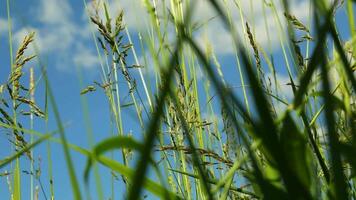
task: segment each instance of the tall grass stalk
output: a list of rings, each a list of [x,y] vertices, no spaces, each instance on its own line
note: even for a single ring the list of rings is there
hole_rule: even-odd
[[[12,198],[16,200],[22,199],[21,198],[21,184],[20,165],[20,161],[18,157],[16,160],[16,161],[13,178],[14,182],[13,183],[13,191]],[[11,1],[7,0],[6,4],[8,25],[8,38],[9,46],[11,74],[14,72],[14,67],[15,69],[13,58],[13,53],[12,24],[12,19],[10,13],[10,2]],[[15,101],[14,99],[12,103],[13,105],[13,118],[14,124],[17,124],[16,115],[15,108],[14,110],[15,105]],[[16,143],[17,143],[17,139],[15,138]]]
[[[35,102],[38,91],[31,68],[29,92],[21,84],[22,66],[33,57],[22,57],[27,46],[35,38],[33,33],[26,36],[15,57],[13,53],[10,1],[7,0],[8,30],[11,73],[6,83],[0,86],[0,127],[12,133],[14,152],[0,162],[0,169],[10,166],[12,174],[6,174],[11,199],[21,199],[21,192],[28,188],[21,188],[21,157],[30,154],[30,186],[31,199],[39,199],[40,189],[34,185],[34,158],[39,152],[38,145],[46,141],[47,146],[49,189],[52,199],[62,198],[54,189],[63,186],[54,183],[52,143],[59,143],[63,149],[74,199],[82,199],[81,186],[85,186],[87,198],[105,199],[108,195],[112,199],[124,198],[134,200],[143,198],[178,199],[355,199],[356,138],[355,134],[355,91],[356,87],[355,68],[354,0],[329,2],[312,0],[306,4],[309,15],[306,24],[294,14],[296,2],[274,0],[257,2],[236,0],[181,1],[177,0],[162,1],[144,0],[136,4],[144,8],[144,27],[133,31],[124,22],[130,23],[129,14],[119,10],[117,17],[110,12],[113,1],[83,2],[100,66],[98,69],[100,80],[86,87],[81,68],[77,67],[77,78],[81,91],[80,96],[88,148],[82,148],[67,139],[54,94],[45,66],[38,56],[37,62],[42,71],[37,82],[42,81],[45,87],[45,112],[41,112]],[[87,92],[104,91],[109,120],[106,125],[111,128],[102,141],[95,141]],[[211,21],[224,29],[231,42],[231,55],[223,57],[214,40],[201,40],[201,27],[212,28]],[[43,134],[33,129],[38,114],[45,119],[46,132],[49,119],[55,119],[57,130]],[[75,172],[80,171],[72,161],[71,152],[77,152],[87,160],[82,183]],[[29,129],[22,127],[18,109],[21,104],[29,105],[31,111]],[[213,18],[204,21],[194,15],[203,1],[213,10]],[[337,13],[344,8],[349,29],[347,39],[336,23]],[[267,45],[260,44],[260,24],[265,30]],[[99,170],[111,173],[109,182],[100,177]],[[29,134],[29,144],[22,138],[22,134]],[[262,20],[254,16],[259,10]],[[226,64],[226,57],[235,70]],[[130,110],[134,114],[129,124]],[[95,191],[90,190],[89,185],[94,185]],[[89,179],[93,170],[94,178]],[[124,132],[133,129],[133,133]],[[54,137],[58,132],[59,138]]]

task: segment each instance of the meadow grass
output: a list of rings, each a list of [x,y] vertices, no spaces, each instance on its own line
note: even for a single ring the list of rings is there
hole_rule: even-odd
[[[141,1],[148,15],[146,29],[138,32],[140,45],[133,43],[131,32],[126,25],[125,12],[110,13],[110,3],[106,1],[83,1],[100,65],[100,80],[87,85],[83,82],[82,69],[77,66],[76,71],[81,90],[80,95],[86,134],[89,147],[85,149],[68,140],[65,133],[66,125],[62,122],[56,102],[55,94],[40,56],[25,54],[29,45],[35,45],[36,40],[35,33],[28,33],[13,56],[13,48],[10,4],[8,0],[7,6],[11,71],[7,80],[2,80],[0,90],[0,128],[9,132],[9,139],[13,144],[13,153],[0,161],[0,169],[7,169],[0,176],[7,178],[11,199],[38,199],[41,194],[44,199],[61,199],[60,194],[55,194],[55,183],[53,177],[51,144],[57,143],[62,146],[74,199],[140,199],[144,198],[179,199],[355,199],[356,136],[355,73],[355,42],[354,1],[309,1],[310,17],[306,25],[294,15],[290,1],[261,1],[268,42],[267,49],[258,43],[255,17],[246,17],[242,5],[247,1],[233,0],[229,1],[207,0],[206,2],[216,14],[213,20],[218,22],[229,32],[235,65],[230,72],[238,78],[232,83],[227,78],[226,69],[209,40],[202,44],[196,37],[199,27],[208,26],[210,22],[195,22],[194,14],[196,2],[175,0],[166,1],[146,0]],[[103,141],[95,141],[90,113],[89,94],[99,95],[102,90],[107,103],[112,130]],[[35,167],[36,146],[47,141],[48,171],[48,182],[42,183]],[[272,13],[281,51],[283,66],[276,66],[276,58],[273,52],[266,14],[267,10]],[[21,187],[21,159],[30,159],[30,197],[21,196],[22,191],[29,189]],[[350,32],[348,41],[341,37],[335,21],[335,14],[345,8]],[[41,133],[34,130],[34,118],[43,119],[47,127],[49,116],[56,121],[57,130]],[[29,88],[25,87],[23,76],[27,75],[23,68],[35,58],[42,72],[36,76],[31,68]],[[124,113],[127,108],[133,110],[139,133],[130,134],[123,131],[129,128]],[[71,154],[75,152],[87,159],[86,168],[77,175]],[[46,86],[44,109],[36,103],[36,84],[41,81]],[[287,99],[283,93],[281,81],[277,75],[281,71],[286,71],[291,94]],[[111,172],[111,180],[104,180],[100,175],[101,169]],[[26,129],[22,125],[23,116],[29,116],[30,126]],[[235,11],[240,18],[241,24],[236,24],[232,16]],[[252,14],[256,9],[253,2],[248,1]],[[121,177],[122,184],[118,188],[116,173]],[[283,7],[283,16],[277,10],[277,4]],[[90,192],[91,183],[95,183],[95,193]],[[138,59],[138,46],[144,59]],[[110,182],[110,189],[106,188],[104,182]],[[26,141],[25,134],[30,134],[30,141]],[[93,170],[95,180],[89,179]],[[143,73],[148,70],[154,70],[151,74]],[[143,191],[150,192],[147,197]],[[120,150],[120,155],[113,153]]]

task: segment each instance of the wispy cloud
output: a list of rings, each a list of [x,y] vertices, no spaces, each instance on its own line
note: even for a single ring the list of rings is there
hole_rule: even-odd
[[[57,69],[67,71],[72,69],[73,65],[78,65],[87,69],[94,68],[99,62],[95,53],[89,50],[90,48],[89,44],[92,44],[89,31],[87,25],[88,21],[82,19],[73,13],[73,9],[68,0],[63,0],[59,1],[53,0],[40,0],[40,5],[35,10],[36,15],[35,19],[38,26],[29,26],[20,28],[14,35],[14,41],[18,44],[22,41],[23,37],[32,31],[36,31],[36,38],[35,43],[38,48],[40,55],[49,56],[53,57]],[[30,51],[34,52],[33,46]],[[81,12],[85,9],[79,11]]]
[[[74,55],[73,60],[74,62],[77,66],[82,67],[86,69],[91,69],[95,66],[99,66],[100,64],[100,62],[97,55],[91,50],[93,49],[83,47],[82,45],[79,45],[78,49],[81,49]]]
[[[41,3],[38,9],[37,16],[38,20],[44,23],[45,24],[53,25],[55,26],[60,24],[65,25],[71,25],[71,22],[70,17],[72,14],[72,9],[68,1],[66,0],[59,1],[55,0],[41,0]]]
[[[232,21],[238,29],[241,37],[245,34],[241,26],[247,22],[251,25],[256,37],[258,44],[264,48],[266,48],[271,45],[272,50],[277,50],[280,46],[281,35],[277,34],[281,31],[282,35],[285,31],[285,26],[282,5],[277,1],[272,0],[267,2],[274,2],[275,8],[270,7],[265,1],[238,0],[240,1],[226,1],[226,5],[220,0],[221,5],[225,7],[228,11]],[[204,24],[200,30],[195,35],[202,46],[204,42],[203,36],[206,36],[212,45],[215,51],[220,55],[233,54],[234,50],[232,43],[231,35],[223,26],[218,18],[216,13],[212,8],[207,0],[194,0],[195,6],[193,14],[193,22],[200,24]],[[147,26],[149,18],[146,9],[141,1],[121,0],[109,0],[111,13],[116,13],[121,9],[123,9],[125,13],[125,18],[128,26],[131,30],[140,31],[144,30]],[[309,6],[310,0],[290,1],[290,6],[293,14],[300,20],[306,24],[309,14]],[[162,0],[156,0],[156,5],[158,16],[162,16],[163,9],[167,10],[170,6],[170,3],[165,3],[164,8],[163,5]],[[240,8],[242,12],[240,16]],[[269,36],[268,38],[267,32],[269,32]]]
[[[285,26],[282,6],[279,4],[275,4],[275,9],[267,5],[260,1],[240,0],[238,4],[233,3],[233,1],[228,1],[225,7],[229,10],[229,14],[233,23],[237,29],[240,36],[246,35],[242,27],[247,22],[249,23],[254,34],[257,42],[262,48],[271,48],[272,51],[279,49],[280,45],[280,39],[284,39],[281,35],[285,34]],[[232,43],[231,35],[221,24],[220,20],[218,18],[209,22],[201,32],[205,31],[207,36],[213,47],[218,54],[234,54],[234,49]],[[290,3],[292,14],[297,16],[297,18],[303,22],[306,22],[309,15],[309,0],[304,0],[300,1],[294,1]],[[206,8],[208,3],[204,0],[199,0],[195,14],[197,19],[205,21],[216,15],[210,8]],[[241,16],[240,13],[240,8],[241,10]],[[197,35],[198,39],[199,35]]]
[[[73,64],[80,65],[88,69],[94,68],[99,62],[97,57],[95,51],[88,50],[93,43],[86,14],[83,9],[79,10],[79,16],[72,8],[69,0],[40,0],[40,4],[35,10],[35,19],[39,22],[40,26],[29,26],[18,30],[15,34],[15,38],[19,43],[25,34],[30,30],[34,30],[37,32],[36,43],[38,46],[41,54],[52,54],[61,55],[60,59],[61,63],[57,68],[66,70],[65,66]],[[278,25],[275,14],[270,7],[266,6],[264,13],[262,1],[239,0],[239,4],[235,4],[234,1],[227,1],[226,7],[229,11],[233,22],[238,28],[247,21],[253,28],[258,44],[266,49],[270,41],[272,49],[278,49],[280,36],[277,34],[279,27],[283,33],[285,27]],[[205,23],[199,31],[194,35],[201,45],[205,44],[204,36],[212,46],[218,55],[228,55],[234,53],[233,45],[230,34],[222,25],[218,18],[209,20],[217,15],[210,6],[207,0],[196,0],[196,7],[194,11],[194,22]],[[120,10],[124,10],[125,17],[125,21],[130,31],[146,31],[149,23],[149,17],[143,1],[121,0],[109,0],[109,9],[112,16],[115,16]],[[303,0],[290,2],[293,12],[301,21],[305,22],[308,16],[309,0]],[[163,9],[167,10],[170,6],[169,1],[164,5],[161,0],[156,0],[158,16],[162,16]],[[281,4],[276,4],[276,12],[278,17],[283,21],[283,10]],[[0,34],[6,31],[7,21],[0,18]],[[265,21],[268,23],[267,28],[270,34],[270,39],[267,36]],[[239,28],[240,36],[244,35],[243,30]],[[243,19],[238,11],[241,7]]]

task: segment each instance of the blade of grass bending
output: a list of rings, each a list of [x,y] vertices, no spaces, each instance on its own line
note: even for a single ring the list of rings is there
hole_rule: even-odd
[[[85,126],[86,130],[86,133],[88,144],[92,147],[94,143],[93,132],[90,114],[88,103],[88,101],[86,95],[80,95],[80,97]],[[104,196],[102,187],[102,183],[99,172],[99,169],[95,163],[94,165],[94,172],[96,189],[98,197],[98,199],[103,200]],[[83,88],[83,80],[81,68],[78,66],[74,67],[76,68],[77,76],[80,88]]]
[[[77,200],[81,200],[81,196],[78,182],[75,173],[70,154],[67,144],[67,142],[64,131],[64,127],[61,121],[57,106],[55,102],[55,99],[52,92],[47,75],[45,67],[41,60],[39,56],[37,56],[37,60],[41,70],[41,76],[43,76],[45,82],[47,95],[46,96],[48,95],[55,117],[56,122],[59,129],[60,137],[63,142],[62,144],[68,170],[72,186],[73,194],[75,199]],[[39,51],[38,47],[35,42],[33,42],[34,46],[33,45],[36,55]]]
[[[235,176],[231,176],[231,178],[230,176],[224,186],[221,196],[220,200],[225,200],[227,199],[229,194],[229,190],[233,181],[234,177]]]
[[[300,184],[300,181],[295,179],[296,177],[290,175],[290,169],[284,169],[284,165],[283,162],[285,158],[282,153],[279,152],[276,144],[279,146],[279,143],[275,141],[271,141],[271,138],[266,138],[261,128],[263,127],[270,131],[270,136],[277,133],[271,130],[276,130],[273,124],[274,123],[270,115],[267,114],[270,112],[264,112],[267,108],[260,105],[267,105],[264,100],[261,104],[257,103],[257,109],[258,109],[263,121],[262,126],[253,126],[255,130],[262,138],[267,145],[271,153],[273,153],[281,171],[285,181],[287,182],[286,185],[288,190],[293,193],[293,195],[301,196],[301,195],[305,198],[311,199],[310,193]],[[255,97],[256,102],[259,102],[265,99],[263,92],[259,86],[257,81],[255,77],[249,62],[248,61],[246,53],[240,48],[240,53],[246,66],[245,67],[250,80],[255,86],[251,88],[255,91],[253,93]],[[220,15],[221,18],[224,23],[229,29],[232,32],[234,41],[236,46],[238,46],[238,39],[235,28],[233,26],[229,26],[228,21],[226,15],[222,11],[216,0],[210,0],[211,4]],[[300,189],[300,188],[304,189],[301,194],[294,186],[299,186],[296,188]],[[264,191],[271,195],[275,195],[270,191],[266,190]],[[261,180],[263,181],[262,177],[260,176]],[[255,164],[255,168],[257,167]],[[271,122],[269,123],[265,122]]]
[[[333,175],[334,182],[330,187],[335,191],[332,191],[332,196],[333,194],[335,199],[348,199],[348,192],[346,180],[345,175],[343,172],[343,168],[341,159],[339,139],[337,134],[337,130],[335,126],[334,107],[333,103],[331,102],[330,93],[329,95],[330,88],[330,84],[328,78],[326,55],[325,51],[323,49],[321,55],[321,62],[322,81],[324,96],[325,106],[326,122],[328,133],[328,137],[330,149],[330,153],[332,166],[331,168]]]
[[[111,150],[124,148],[137,150],[138,151],[142,151],[142,145],[133,139],[134,138],[123,136],[117,136],[109,138],[108,138],[94,146],[93,151],[92,150],[93,157],[88,157],[87,164],[84,171],[84,179],[86,183],[88,183],[89,177],[89,173],[91,168],[94,163],[95,158]]]
[[[147,0],[143,2],[150,16],[151,22],[150,24],[152,28],[148,32],[149,36],[145,35],[143,40],[139,32],[139,36],[141,47],[143,53],[146,66],[148,65],[145,52],[142,41],[145,40],[149,50],[152,56],[153,61],[155,70],[154,69],[155,75],[155,81],[156,91],[160,90],[159,86],[158,86],[161,81],[160,75],[158,75],[159,67],[160,65],[158,56],[160,57],[164,59],[168,59],[168,53],[172,53],[168,50],[167,52],[163,47],[165,42],[164,35],[161,35],[161,28],[157,25],[158,20],[156,15],[154,11],[156,7],[155,5],[151,5],[150,1]],[[176,175],[177,174],[172,174],[174,179],[177,184],[173,183],[173,181],[169,182],[172,189],[178,187],[181,194],[184,199],[191,199],[191,191],[190,193],[191,188],[189,182],[189,180],[184,178],[182,182]],[[168,173],[167,168],[172,168],[171,161],[167,158],[167,154],[162,150],[162,158],[165,158],[166,162],[165,163],[164,171],[167,175],[167,179],[171,178]],[[181,164],[183,169],[186,169],[186,160],[183,153],[179,152],[178,155],[174,152],[173,155],[173,160],[177,160],[179,155],[179,159],[183,162]],[[159,143],[162,147],[163,141],[163,134],[160,134]],[[168,117],[168,113],[165,113],[166,116],[162,118],[168,119],[167,122],[169,125],[171,122]],[[156,33],[156,37],[159,42],[157,47],[154,37],[154,33]],[[159,55],[156,54],[156,49],[158,49]],[[167,106],[166,104],[164,110],[167,110]],[[150,107],[151,111],[153,112],[153,107]],[[168,23],[166,18],[164,23]],[[164,2],[163,2],[162,6],[165,7]],[[166,16],[163,12],[163,16]],[[148,116],[149,119],[152,116]],[[147,79],[149,84],[149,79]],[[172,138],[169,139],[172,141]],[[161,25],[165,27],[167,26]],[[162,30],[165,31],[165,29]]]
[[[306,136],[300,132],[298,127],[290,114],[291,113],[286,113],[283,122],[280,135],[280,139],[282,148],[282,151],[287,152],[289,151],[286,165],[290,167],[292,172],[298,177],[303,186],[308,189],[311,184],[311,179],[312,175],[311,168],[309,161],[312,154],[311,149],[308,145],[307,140],[307,136]]]
[[[250,118],[246,111],[238,100],[232,92],[225,87],[223,85],[218,79],[214,73],[211,66],[200,49],[194,41],[188,36],[184,34],[184,39],[192,48],[195,52],[200,61],[203,65],[206,72],[213,83],[213,85],[218,93],[219,96],[222,103],[223,107],[225,107],[229,116],[234,121],[233,125],[236,130],[241,130],[238,122],[229,105],[232,106],[226,101],[227,97],[232,99],[233,104],[237,107],[240,114],[249,125],[255,126],[253,121]],[[262,173],[258,166],[256,158],[254,154],[249,145],[249,141],[245,135],[242,132],[240,135],[251,159],[253,168],[254,168],[254,172],[253,172],[261,190],[265,197],[271,199],[285,199],[286,197],[285,192],[271,184],[264,178]]]
[[[312,134],[311,126],[309,122],[308,124],[308,120],[306,115],[304,111],[302,111],[301,114],[302,120],[304,124],[308,137],[309,141],[311,144],[314,152],[317,158],[319,164],[321,168],[326,182],[329,183],[330,179],[330,175],[329,170],[326,163],[314,138]]]
[[[66,162],[68,168],[68,172],[69,174],[73,192],[73,196],[75,200],[81,200],[81,194],[78,181],[77,180],[74,168],[71,157],[66,138],[64,129],[57,106],[56,102],[51,89],[45,67],[41,61],[39,57],[37,57],[45,83],[46,87],[46,90],[54,113],[55,119],[59,130],[61,141],[62,139],[62,145]],[[39,52],[36,44],[34,46],[35,52]]]
[[[211,0],[209,1],[215,10],[219,13],[221,18],[223,22],[229,29],[232,33],[231,33],[235,43],[235,44],[239,43],[236,41],[238,41],[236,31],[234,27],[229,25],[228,20],[228,19],[224,13],[223,12],[216,0]],[[257,84],[258,82],[254,76],[253,75],[252,68],[250,67],[245,67],[249,76],[250,82],[252,86],[252,84]],[[267,121],[265,122],[267,126],[271,126],[272,129],[267,129],[270,130],[276,130],[274,129],[276,128],[272,127],[273,121],[270,117],[266,116],[265,117]],[[245,55],[243,50],[242,52],[240,48],[239,50],[244,62],[245,62],[245,65],[249,65],[248,59],[246,53]],[[256,94],[263,97],[263,92],[259,93]],[[254,89],[261,89],[259,87],[255,85],[256,86],[252,88]],[[257,105],[257,107],[259,107],[263,109],[261,105]],[[262,113],[262,115],[264,115],[268,113],[268,110],[266,113]],[[263,101],[263,105],[267,104],[265,103],[267,102]],[[271,125],[268,125],[268,121],[269,123]],[[273,149],[273,145],[271,145],[272,147]]]
[[[345,70],[346,74],[351,82],[354,89],[356,89],[356,79],[352,70],[351,64],[349,62],[347,58],[344,50],[338,37],[336,30],[334,26],[330,26],[330,32],[335,44],[337,51],[338,52]],[[330,23],[332,23],[331,21]]]
[[[266,148],[273,157],[274,161],[275,161],[284,181],[284,184],[291,198],[297,198],[312,199],[311,195],[305,185],[303,185],[301,179],[293,171],[293,166],[287,166],[287,162],[291,159],[281,151],[282,147],[282,143],[277,136],[278,131],[276,126],[274,125],[274,121],[270,111],[269,112],[270,103],[266,98],[262,89],[256,77],[252,66],[249,62],[245,51],[241,49],[240,52],[250,84],[251,84],[252,92],[255,102],[256,109],[259,114],[260,122],[258,126],[254,127],[256,133],[261,139]]]
[[[354,9],[352,4],[352,0],[347,0],[347,11],[348,19],[350,30],[350,34],[352,37],[352,38],[356,36],[356,33],[354,12],[353,8]],[[355,53],[354,54],[355,56]]]
[[[24,133],[39,136],[37,137],[41,137],[34,143],[27,146],[28,149],[23,149],[22,154],[32,148],[44,141],[47,140],[51,142],[55,142],[59,144],[63,143],[61,138],[54,138],[53,136],[60,132],[57,130],[44,135],[36,131],[26,129],[12,126],[0,122],[0,126],[5,128],[9,128],[13,127],[15,129],[19,131],[23,131]],[[103,156],[99,156],[97,160],[101,163],[109,167],[110,169],[110,163],[113,163],[113,170],[132,180],[135,173],[133,169],[127,167],[115,161]],[[169,194],[172,199],[180,199],[180,197],[169,191],[160,185],[156,183],[152,180],[144,177],[144,182],[145,182],[143,186],[149,191],[159,197],[166,197],[161,194]],[[90,157],[92,156],[89,151],[76,145],[67,142],[68,148],[77,152],[85,156]],[[0,161],[0,169],[10,162],[6,160],[4,161]],[[12,161],[14,159],[13,156],[11,157]],[[21,151],[16,154],[21,154]]]
[[[111,159],[104,156],[100,156],[96,158],[98,162],[124,176],[129,180],[132,181],[136,173],[136,171],[116,161]],[[163,194],[169,194],[171,200],[172,199],[181,199],[180,197],[173,193],[169,191],[165,188],[158,184],[154,181],[150,179],[143,176],[141,178],[143,182],[142,186],[155,195],[162,198],[167,197]],[[91,153],[87,150],[76,145],[67,142],[68,148],[81,154],[87,157],[92,157]],[[57,138],[54,138],[50,137],[49,140],[57,143],[62,144],[62,140]],[[41,135],[40,133],[34,132],[35,135]]]
[[[169,191],[165,188],[158,184],[154,181],[143,176],[144,177],[140,177],[142,180],[142,186],[145,188],[153,194],[163,199],[167,199],[167,198],[166,194],[170,195],[168,199],[181,199],[180,197],[173,193]],[[100,163],[117,172],[124,175],[126,177],[130,180],[135,177],[136,173],[136,171],[122,165],[118,162],[102,156],[99,156],[97,159],[99,163]]]
[[[136,169],[136,173],[134,177],[132,185],[129,191],[128,200],[134,200],[138,199],[141,192],[143,181],[142,177],[144,176],[148,167],[148,163],[150,154],[153,147],[155,137],[158,135],[157,131],[159,128],[160,119],[163,112],[163,108],[165,100],[168,95],[171,85],[171,78],[173,75],[174,67],[173,67],[176,62],[178,50],[181,49],[180,38],[177,43],[177,46],[172,58],[171,59],[168,66],[168,70],[163,74],[166,79],[161,92],[160,92],[155,111],[153,114],[148,127],[144,144],[143,150],[141,153]]]
[[[331,7],[325,14],[325,16],[326,20],[324,24],[316,29],[317,30],[317,34],[316,35],[318,36],[316,45],[312,54],[309,64],[307,65],[307,69],[304,73],[300,81],[300,85],[299,89],[296,94],[294,99],[294,103],[293,103],[295,108],[299,107],[303,100],[303,97],[306,93],[313,74],[316,69],[317,66],[320,62],[319,55],[326,40],[326,37],[329,29],[331,25],[330,24],[333,14],[334,7]],[[317,6],[316,3],[313,0],[314,6],[318,7]],[[316,10],[313,11],[316,12]]]
[[[316,132],[315,128],[310,125],[308,115],[307,117],[306,112],[305,110],[301,110],[300,115],[302,119],[305,129],[306,130],[309,142],[310,142],[314,152],[322,171],[326,182],[329,183],[330,179],[330,176],[328,168],[319,148],[314,138],[312,133],[312,129]],[[296,93],[296,87],[292,79],[291,80],[291,84],[293,92],[294,93]],[[289,116],[284,116],[287,117]]]
[[[87,164],[85,168],[84,177],[86,184],[88,184],[89,177],[89,173],[97,158],[98,157],[111,150],[117,149],[121,149],[123,148],[135,150],[139,152],[143,150],[143,145],[132,138],[131,137],[123,136],[117,136],[106,139],[95,146],[92,152],[91,157],[88,157]],[[164,182],[161,175],[160,175],[158,167],[155,164],[152,158],[150,158],[150,163],[153,164],[162,184],[164,183]],[[168,190],[164,190],[165,193],[160,195],[165,197],[165,199],[171,199],[171,195]]]
[[[51,197],[49,198],[54,199],[55,193],[54,195],[54,190],[53,173],[52,156],[51,146],[50,141],[47,141],[46,149],[47,151],[48,169],[48,172],[50,184],[50,189],[49,187]],[[45,95],[44,100],[45,106],[44,110],[45,114],[45,129],[47,132],[48,128],[48,94],[47,96],[48,90],[47,85],[45,85]]]
[[[320,30],[320,34],[317,35],[320,37],[318,37],[316,46],[313,52],[310,63],[308,64],[307,68],[300,81],[300,85],[299,89],[296,94],[294,99],[294,103],[293,103],[295,108],[298,108],[301,103],[302,103],[304,94],[306,94],[307,90],[313,74],[317,67],[320,61],[319,60],[319,54],[325,42],[327,33],[328,26],[329,26],[327,21],[321,28]]]

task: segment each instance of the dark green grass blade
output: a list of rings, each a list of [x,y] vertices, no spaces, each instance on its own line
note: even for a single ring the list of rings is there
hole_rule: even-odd
[[[291,199],[296,199],[300,198],[307,199],[312,199],[311,195],[307,188],[303,185],[301,180],[298,177],[293,171],[291,167],[287,165],[288,161],[288,156],[285,152],[281,151],[282,146],[277,134],[278,130],[274,124],[274,121],[269,108],[271,106],[268,100],[267,100],[254,72],[252,67],[248,60],[246,53],[240,49],[240,55],[242,58],[245,68],[252,90],[252,94],[254,97],[256,107],[260,120],[260,125],[254,127],[255,129],[255,133],[261,138],[263,143],[268,151],[267,155],[270,153],[276,163],[277,167],[283,178],[286,189],[287,189]]]
[[[118,162],[104,156],[99,156],[95,159],[103,165],[111,169],[127,178],[131,181],[134,177],[136,173],[136,171]],[[166,197],[166,194],[169,194],[170,199],[181,199],[181,198],[172,192],[169,191],[165,188],[158,184],[154,181],[150,179],[143,176],[141,178],[143,182],[143,187],[153,194],[163,199]],[[92,153],[85,149],[73,144],[69,143],[67,143],[68,147],[72,150],[77,152],[87,157],[93,157]],[[62,144],[62,140],[61,139],[53,138],[49,138],[50,141]],[[37,133],[34,134],[38,135]]]
[[[162,199],[173,199],[171,200],[177,199],[181,199],[180,197],[173,193],[154,181],[145,177],[146,176],[142,176],[141,179],[142,183],[141,187],[145,188],[153,194]],[[130,180],[132,180],[136,177],[137,171],[129,168],[115,161],[105,157],[101,156],[97,157],[98,162],[119,173],[122,174]]]
[[[57,124],[61,140],[66,162],[71,183],[73,192],[73,196],[75,200],[81,200],[81,194],[79,184],[76,176],[74,167],[68,146],[64,128],[57,106],[49,81],[45,67],[41,62],[41,60],[37,56],[39,64],[41,68],[42,74],[43,75],[46,87],[46,91],[51,105],[53,110],[55,119]],[[38,52],[38,50],[36,46],[35,47],[36,52]]]
[[[252,87],[252,93],[254,97],[256,105],[257,110],[259,114],[261,120],[261,124],[257,126],[254,126],[255,131],[261,138],[265,144],[268,150],[272,155],[276,161],[278,168],[282,175],[286,187],[290,194],[290,198],[298,198],[311,199],[311,196],[308,190],[304,188],[300,181],[285,164],[286,157],[280,151],[280,145],[276,134],[278,129],[274,126],[274,122],[269,110],[269,106],[262,90],[249,62],[246,54],[244,50],[239,48],[238,46],[238,38],[236,30],[231,26],[229,26],[228,19],[221,9],[218,4],[215,0],[209,0],[215,9],[221,16],[223,22],[230,30],[233,35],[235,44],[239,49],[239,53],[242,58],[244,62],[246,72],[249,78],[249,81]]]
[[[294,103],[294,107],[297,108],[302,103],[304,95],[305,95],[308,89],[308,86],[311,80],[313,74],[317,68],[317,64],[318,65],[320,61],[319,57],[322,49],[325,44],[327,33],[327,32],[329,25],[327,22],[323,27],[320,28],[320,34],[318,34],[318,37],[316,46],[311,57],[310,63],[308,64],[307,69],[303,75],[302,76],[300,82],[300,86],[295,96]]]
[[[326,124],[328,132],[328,140],[330,149],[329,151],[332,165],[331,169],[333,173],[333,179],[331,187],[335,199],[348,199],[348,192],[345,174],[343,172],[343,168],[341,159],[339,139],[336,128],[335,124],[336,120],[334,114],[334,105],[330,96],[330,84],[328,78],[328,74],[326,66],[327,66],[326,61],[326,55],[324,51],[322,51],[322,55],[321,59],[322,63],[321,65],[322,77],[322,81],[324,94],[325,106],[325,115]]]
[[[106,139],[95,146],[91,155],[88,159],[84,174],[84,179],[87,185],[89,178],[89,173],[95,161],[103,154],[109,151],[116,149],[120,149],[125,148],[138,151],[138,152],[142,152],[143,148],[143,145],[135,140],[131,137],[123,136],[117,136]],[[155,187],[151,187],[152,185],[151,181],[146,179],[146,183],[149,183],[149,187],[145,188],[147,189],[151,192],[157,195],[159,190],[165,192],[160,194],[161,197],[167,199],[171,199],[172,195],[170,192],[161,186],[157,184],[156,183]],[[154,165],[154,161],[150,158],[150,163]],[[114,162],[114,164],[111,163],[111,165],[117,166]],[[157,167],[155,166],[157,171],[159,171]],[[152,188],[157,188],[153,190]],[[158,190],[156,189],[159,188]]]
[[[288,154],[287,163],[288,167],[292,170],[301,181],[305,188],[309,188],[311,184],[311,177],[310,162],[309,164],[310,158],[310,150],[307,142],[295,123],[289,113],[285,117],[283,123],[280,138],[283,152],[289,152]]]
[[[165,79],[163,82],[165,83],[160,93],[158,98],[156,107],[153,114],[148,126],[146,137],[144,142],[143,149],[140,155],[132,185],[129,191],[128,198],[130,200],[135,200],[139,198],[142,188],[143,181],[142,179],[147,171],[149,159],[153,147],[154,141],[159,131],[160,119],[163,114],[163,109],[166,98],[168,95],[171,88],[173,74],[174,70],[174,66],[177,62],[178,56],[178,52],[180,49],[180,40],[178,40],[176,50],[174,51],[173,56],[170,61],[168,69],[164,74]]]
[[[92,156],[93,154],[93,157],[89,157],[84,171],[84,177],[85,183],[88,183],[89,177],[89,173],[94,163],[96,157],[97,157],[111,150],[118,149],[126,148],[128,149],[132,149],[140,152],[143,148],[143,146],[132,138],[131,137],[121,136],[116,136],[114,137],[108,138],[94,146]]]
[[[339,54],[346,73],[346,74],[351,82],[353,88],[356,89],[356,80],[353,72],[352,69],[351,62],[350,64],[346,56],[345,51],[342,46],[339,38],[338,37],[335,27],[336,26],[331,26],[330,28],[330,32],[334,41],[334,43],[336,47],[336,49]],[[330,23],[332,23],[331,21]]]
[[[317,158],[319,164],[323,172],[324,177],[326,182],[329,183],[330,179],[330,175],[329,170],[327,166],[326,162],[321,153],[312,133],[312,130],[309,124],[309,120],[308,120],[306,115],[304,111],[302,111],[301,114],[302,120],[304,124],[308,137],[309,142],[310,142],[314,152]],[[314,131],[316,131],[315,129]]]
[[[233,93],[221,83],[214,73],[211,65],[198,46],[188,35],[184,35],[184,39],[191,47],[194,51],[198,58],[202,64],[209,78],[212,82],[215,89],[218,93],[220,99],[222,103],[223,107],[225,107],[230,118],[232,119],[234,128],[237,130],[241,130],[239,124],[235,115],[233,114],[231,106],[232,106],[226,99],[230,98],[234,104],[232,105],[237,107],[240,114],[244,119],[246,123],[250,124],[251,126],[255,126],[253,121],[249,117],[246,111]],[[252,163],[253,169],[254,179],[257,183],[263,194],[266,199],[287,199],[285,192],[271,184],[264,178],[262,173],[259,167],[255,156],[253,151],[251,150],[249,141],[245,135],[242,132],[240,135],[246,147]]]

